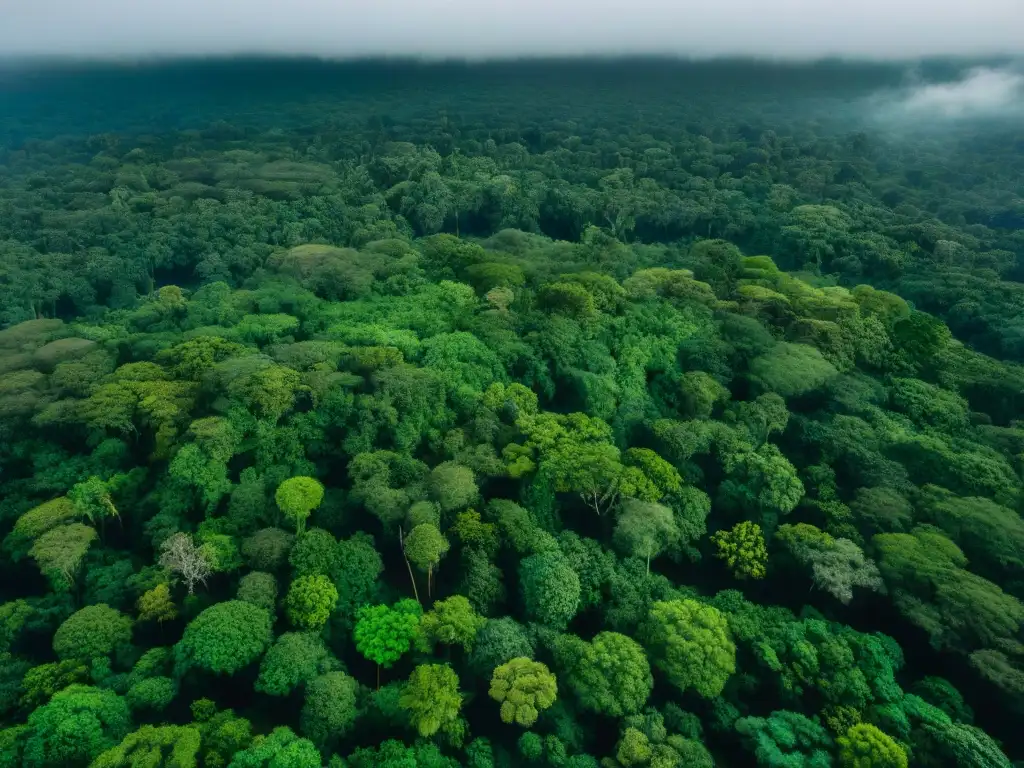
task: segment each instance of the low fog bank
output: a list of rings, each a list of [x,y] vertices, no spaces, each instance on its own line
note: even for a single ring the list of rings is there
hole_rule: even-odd
[[[335,57],[392,56],[481,59],[532,56],[612,55],[759,56],[798,59],[831,56],[898,60],[947,55],[975,56],[1024,52],[1024,13],[1018,0],[861,0],[856,3],[824,3],[819,0],[719,0],[713,4],[694,0],[494,0],[289,0],[177,0],[140,3],[136,0],[0,0],[0,56],[130,57],[134,56],[267,54]]]
[[[1019,62],[1001,67],[973,67],[948,80],[926,82],[917,70],[908,70],[905,84],[902,88],[879,91],[863,100],[859,108],[872,121],[878,125],[901,130],[938,130],[967,122],[985,121],[999,123],[1024,119],[1024,63]]]

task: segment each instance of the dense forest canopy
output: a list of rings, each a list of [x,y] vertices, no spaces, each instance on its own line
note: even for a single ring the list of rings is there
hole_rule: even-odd
[[[558,61],[482,65],[257,61],[0,69],[0,768],[309,768],[550,766],[556,768],[762,766],[766,768],[1008,768],[1024,754],[1024,558],[1024,366],[1024,135],[1018,123],[899,112],[906,72],[896,65]],[[964,64],[931,61],[917,69],[926,79],[958,77]]]

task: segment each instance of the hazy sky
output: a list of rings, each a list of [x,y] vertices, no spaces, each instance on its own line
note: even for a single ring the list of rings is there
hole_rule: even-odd
[[[302,53],[332,56],[353,56],[371,54],[486,57],[531,54],[632,53],[675,53],[689,55],[741,54],[796,57],[831,55],[908,58],[937,54],[1024,53],[1024,0],[0,0],[0,56],[30,54],[104,55],[226,53]]]

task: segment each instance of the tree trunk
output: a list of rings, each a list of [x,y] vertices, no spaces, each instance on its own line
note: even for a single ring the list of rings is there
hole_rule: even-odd
[[[414,594],[414,597],[418,603],[422,605],[421,601],[418,594],[418,588],[414,576],[414,574],[407,559],[406,562],[407,567],[410,577]]]
[[[413,589],[415,599],[421,606],[422,604],[418,594],[418,590],[412,569],[409,561],[405,554],[404,545],[404,538],[401,526],[399,530],[400,538],[400,545],[405,563],[409,574]]]

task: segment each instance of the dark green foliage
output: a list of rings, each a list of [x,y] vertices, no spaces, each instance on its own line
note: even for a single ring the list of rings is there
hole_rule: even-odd
[[[357,681],[340,671],[332,671],[308,681],[306,686],[305,701],[301,714],[302,733],[320,747],[325,747],[344,737],[352,727],[357,711]]]
[[[192,707],[193,716],[201,728],[203,757],[207,764],[226,765],[237,752],[249,746],[253,740],[252,727],[248,719],[237,717],[231,709],[218,712],[210,699],[194,701]]]
[[[1016,512],[989,499],[977,497],[961,498],[937,486],[925,485],[919,505],[924,519],[942,529],[962,550],[977,571],[987,577],[1024,573],[1024,521]]]
[[[257,737],[251,746],[235,754],[232,760],[228,764],[228,768],[275,768],[279,765],[283,768],[321,768],[322,760],[315,746],[308,740],[297,737],[288,727],[277,727],[266,737]]]
[[[535,762],[539,761],[543,753],[543,742],[539,735],[531,731],[527,731],[520,736],[517,744],[519,753],[524,760],[528,762]]]
[[[940,709],[948,715],[951,720],[970,724],[973,720],[973,712],[965,703],[961,694],[950,682],[940,677],[927,677],[916,682],[911,688],[912,692],[930,704]]]
[[[268,502],[267,491],[262,479],[251,467],[245,469],[241,474],[240,480],[231,493],[228,506],[228,518],[240,535],[247,535],[254,532],[268,522],[267,517]]]
[[[750,364],[751,377],[761,389],[786,397],[801,395],[824,384],[836,374],[836,369],[813,347],[798,344],[780,343],[774,347],[767,353],[752,360]]]
[[[470,505],[476,500],[478,491],[472,472],[469,468],[457,464],[453,462],[439,464],[431,473],[428,480],[429,491],[444,513],[449,513],[453,511]],[[427,361],[429,365],[429,351]]]
[[[609,582],[604,612],[605,622],[616,631],[625,632],[633,632],[646,618],[653,602],[677,597],[678,593],[666,577],[647,572],[645,562],[636,558],[631,558],[619,563]]]
[[[240,600],[250,603],[265,610],[273,616],[276,611],[276,606],[278,590],[276,580],[272,574],[259,571],[252,571],[240,579],[236,597]]]
[[[75,683],[85,683],[89,677],[89,665],[81,659],[71,659],[41,665],[28,669],[27,663],[18,664],[13,658],[8,657],[5,666],[5,673],[13,678],[11,696],[17,696],[18,690],[17,683],[20,682],[21,702],[26,709],[35,709],[48,701],[53,694]],[[15,673],[20,669],[23,676],[19,678]],[[9,707],[16,702],[11,701]]]
[[[16,658],[5,652],[0,655],[0,711],[4,716],[17,707],[23,678],[31,665],[27,662]]]
[[[560,637],[555,645],[555,657],[563,679],[575,693],[583,707],[598,713],[616,717],[639,712],[649,696],[653,683],[647,658],[642,647],[629,637],[615,632],[601,632],[589,644],[570,634]]]
[[[477,634],[469,661],[475,673],[488,680],[493,669],[517,657],[533,658],[534,650],[533,643],[524,627],[510,617],[487,620]]]
[[[202,612],[187,626],[180,642],[175,646],[175,655],[179,664],[186,668],[197,667],[214,673],[232,674],[256,660],[269,647],[272,637],[270,616],[266,610],[241,600],[229,600],[215,605]]]
[[[362,535],[339,541],[336,550],[336,565],[334,571],[330,574],[339,596],[333,619],[346,628],[351,628],[355,619],[356,611],[363,605],[373,602],[377,594],[379,576],[384,569],[380,556],[374,547],[372,538]]]
[[[332,658],[318,637],[310,633],[289,632],[280,636],[268,650],[261,661],[259,675],[254,686],[256,690],[273,695],[285,696],[298,685],[339,666],[338,662]]]
[[[177,686],[174,680],[168,677],[161,676],[145,679],[131,686],[125,694],[126,699],[133,710],[147,710],[162,711],[171,703],[177,693]]]
[[[890,589],[896,591],[894,596],[897,607],[914,623],[925,628],[930,634],[932,644],[937,647],[972,649],[991,645],[1014,634],[1024,620],[1024,607],[1018,599],[1004,592],[995,584],[965,569],[966,559],[962,551],[939,530],[930,526],[917,526],[909,534],[880,534],[874,537],[874,544],[880,554],[879,568]],[[920,597],[926,593],[935,601],[923,602]]]
[[[295,576],[331,575],[336,568],[337,554],[337,542],[331,534],[321,529],[314,528],[306,531],[298,537],[289,554],[289,562],[294,570]]]
[[[131,579],[135,574],[131,561],[119,560],[107,566],[92,566],[85,575],[86,601],[91,604],[98,603],[104,603],[119,610],[126,610],[130,605],[134,596]]]
[[[580,595],[580,579],[560,554],[550,553],[540,553],[522,560],[519,569],[522,598],[529,618],[556,628],[562,628],[572,619],[579,607]]]
[[[829,768],[832,764],[831,754],[832,740],[824,728],[801,714],[784,710],[771,713],[768,718],[749,717],[738,720],[735,725],[736,730],[745,741],[757,760],[758,765],[768,768]]]
[[[720,694],[728,678],[736,669],[736,649],[730,634],[726,619],[715,607],[690,600],[676,600],[668,602],[657,602],[652,605],[643,633],[645,644],[650,651],[655,664],[665,672],[671,682],[683,691],[692,687],[702,697],[711,698]]]
[[[855,498],[850,502],[850,508],[861,522],[862,526],[870,533],[887,533],[904,532],[910,529],[913,511],[909,502],[898,491],[885,487],[861,488],[857,490]]]
[[[907,696],[903,705],[905,722],[910,726],[909,738],[914,762],[929,768],[935,768],[942,764],[960,764],[971,767],[994,766],[998,768],[1008,768],[1010,761],[992,738],[976,727],[951,721],[942,711],[931,706],[914,696]]]
[[[33,768],[84,767],[105,750],[115,745],[130,729],[128,707],[124,700],[111,691],[80,685],[72,685],[54,695],[48,703],[35,710],[29,717],[23,756],[24,764]]]
[[[266,528],[258,531],[243,541],[242,552],[251,566],[257,570],[274,571],[284,563],[293,544],[294,536],[278,528]]]
[[[596,540],[581,537],[572,531],[565,531],[558,535],[558,544],[567,561],[579,578],[580,586],[580,610],[599,606],[603,599],[616,562],[613,554],[603,549]]]
[[[74,658],[89,660],[97,657],[110,655],[118,646],[129,643],[131,639],[131,620],[103,603],[85,607],[68,618],[58,629],[54,636],[53,647],[58,656],[65,659]]]
[[[411,748],[399,741],[390,739],[381,743],[379,748],[359,748],[349,755],[348,762],[351,768],[421,768],[457,768],[458,764],[449,758],[444,757],[438,748],[432,744],[421,744]]]
[[[485,616],[493,616],[506,597],[506,590],[503,579],[503,571],[492,563],[484,552],[473,549],[463,556],[463,577],[459,585],[459,592],[467,595],[475,610]]]
[[[0,768],[375,768],[693,766],[1005,768],[1024,754],[1016,724],[1024,714],[1024,528],[1021,521],[1024,385],[1020,135],[1009,121],[924,119],[895,133],[870,120],[879,94],[902,87],[904,64],[626,61],[461,65],[243,61],[23,70],[0,84],[0,633]],[[945,87],[975,63],[922,62],[921,82]]]
[[[191,768],[196,765],[201,739],[199,730],[193,727],[145,725],[129,735],[117,746],[101,754],[92,765],[96,768]]]

